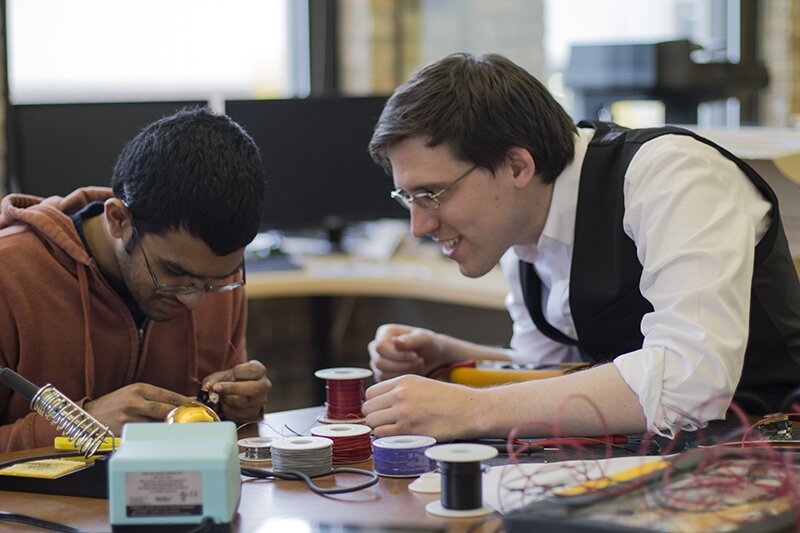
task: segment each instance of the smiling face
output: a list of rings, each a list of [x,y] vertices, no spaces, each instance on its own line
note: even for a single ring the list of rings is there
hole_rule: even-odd
[[[527,150],[515,148],[509,150],[507,159],[494,173],[484,168],[476,168],[464,176],[474,164],[454,158],[450,149],[445,144],[429,148],[421,137],[413,137],[397,143],[388,152],[396,187],[412,195],[426,192],[435,193],[453,184],[448,190],[438,197],[440,204],[439,209],[427,209],[415,203],[411,205],[411,230],[416,237],[428,235],[441,244],[444,255],[458,263],[460,271],[467,277],[479,277],[490,271],[498,262],[503,253],[512,245],[536,243],[542,230],[549,206],[553,185],[543,184],[535,172],[535,165]],[[452,183],[462,176],[458,183]]]

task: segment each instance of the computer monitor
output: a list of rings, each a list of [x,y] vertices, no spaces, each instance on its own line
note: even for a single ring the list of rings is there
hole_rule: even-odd
[[[291,230],[328,229],[331,239],[349,223],[382,218],[408,218],[408,213],[388,196],[392,186],[391,178],[369,157],[367,147],[386,99],[382,97],[338,97],[324,98],[226,101],[225,112],[250,133],[260,148],[266,170],[268,183],[261,230]]]
[[[109,186],[115,162],[120,151],[144,126],[181,108],[207,105],[205,101],[172,101],[166,102],[61,103],[51,104],[23,104],[11,106],[9,114],[9,182],[6,187],[9,192],[20,192],[41,196],[64,195],[79,187],[92,185]]]

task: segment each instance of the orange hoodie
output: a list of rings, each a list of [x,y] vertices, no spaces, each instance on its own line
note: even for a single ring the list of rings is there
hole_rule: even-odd
[[[6,196],[0,204],[0,367],[9,367],[40,387],[49,383],[79,405],[135,382],[145,382],[189,396],[197,395],[201,380],[210,373],[232,367],[245,360],[246,297],[243,290],[208,294],[201,307],[162,324],[146,320],[140,333],[123,300],[106,281],[93,258],[87,252],[69,216],[93,201],[103,201],[113,195],[108,188],[83,188],[65,197],[42,198],[17,194]],[[57,432],[43,417],[31,411],[29,401],[0,383],[0,452],[52,445]]]

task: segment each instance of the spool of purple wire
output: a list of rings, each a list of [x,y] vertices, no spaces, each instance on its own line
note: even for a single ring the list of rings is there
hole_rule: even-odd
[[[436,466],[435,461],[424,455],[427,449],[436,444],[436,440],[432,437],[415,435],[403,435],[379,438],[372,443],[375,470],[379,475],[389,477],[409,477],[418,476],[424,473],[433,471]]]

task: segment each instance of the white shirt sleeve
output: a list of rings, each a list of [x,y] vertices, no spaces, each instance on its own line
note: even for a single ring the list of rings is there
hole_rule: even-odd
[[[771,207],[737,166],[714,149],[685,136],[667,135],[644,144],[634,157],[626,173],[624,230],[636,243],[638,257],[644,268],[639,289],[655,309],[641,320],[644,343],[641,349],[617,357],[614,362],[625,381],[639,397],[650,429],[663,435],[673,435],[676,430],[701,428],[707,421],[723,417],[741,376],[749,326],[750,293],[755,246],[768,227]]]

